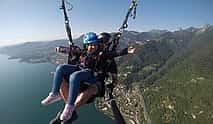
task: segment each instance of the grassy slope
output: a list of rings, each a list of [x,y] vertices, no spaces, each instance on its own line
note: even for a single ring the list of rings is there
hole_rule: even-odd
[[[154,124],[161,123],[182,123],[180,124],[187,123],[199,124],[202,123],[209,124],[213,122],[213,63],[213,43],[212,39],[213,36],[206,34],[206,36],[198,36],[194,38],[194,42],[191,47],[184,60],[168,70],[166,74],[160,80],[150,87],[145,91],[146,101],[147,106],[148,106],[151,117],[151,119]]]

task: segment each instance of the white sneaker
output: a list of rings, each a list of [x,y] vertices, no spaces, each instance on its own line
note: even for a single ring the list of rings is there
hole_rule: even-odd
[[[42,105],[48,105],[58,101],[62,99],[62,98],[59,93],[54,93],[50,92],[48,96],[43,100],[41,102]]]
[[[61,115],[60,116],[60,120],[65,121],[69,120],[72,116],[74,110],[74,106],[72,105],[66,104],[64,109]]]

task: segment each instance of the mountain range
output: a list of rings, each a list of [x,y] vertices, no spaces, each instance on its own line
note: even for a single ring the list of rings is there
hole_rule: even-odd
[[[213,46],[213,25],[207,25],[198,28],[196,27],[191,27],[175,31],[159,30],[152,30],[148,32],[125,31],[122,36],[120,42],[120,47],[132,46],[136,48],[136,53],[133,55],[129,55],[117,58],[116,60],[119,66],[119,79],[121,83],[126,89],[127,92],[137,87],[138,91],[137,94],[144,97],[148,113],[153,124],[169,123],[176,123],[180,124],[187,123],[202,123],[209,124],[213,123]],[[19,58],[23,62],[39,63],[42,62],[50,62],[54,63],[58,61],[61,63],[66,62],[67,55],[57,54],[53,51],[56,46],[68,46],[68,41],[63,39],[47,42],[29,42],[17,45],[9,46],[0,49],[0,53],[9,55],[11,59]],[[134,110],[133,113],[140,108],[135,107],[125,106],[126,100],[126,96],[121,95],[119,99],[124,98],[118,102],[122,109],[123,108]],[[144,123],[146,119],[142,116],[143,114],[142,109],[139,114],[135,114],[139,119],[139,123]],[[80,37],[74,40],[75,44],[82,46],[82,35]],[[141,104],[140,99],[133,104]],[[130,93],[129,98],[133,97]]]

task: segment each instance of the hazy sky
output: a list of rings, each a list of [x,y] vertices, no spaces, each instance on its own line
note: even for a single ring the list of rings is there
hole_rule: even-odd
[[[10,44],[29,41],[40,41],[58,39],[67,37],[65,35],[64,22],[62,13],[59,9],[60,4],[60,0],[0,0],[0,45]],[[200,26],[204,24],[213,24],[213,18],[212,14],[213,10],[213,0],[139,0],[137,11],[137,16],[136,20],[130,20],[129,26],[129,30],[143,31],[147,31],[153,29],[162,29],[175,30],[181,27],[185,28],[191,26]],[[126,13],[128,5],[131,0],[70,0],[74,6],[73,10],[69,14],[71,22],[73,35],[78,36],[83,33],[90,31],[100,32],[105,31],[111,32],[116,30],[120,25]]]

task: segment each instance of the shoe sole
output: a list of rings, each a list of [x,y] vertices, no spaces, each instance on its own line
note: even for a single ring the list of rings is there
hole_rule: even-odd
[[[67,120],[61,120],[61,124],[70,124],[76,120],[78,119],[78,115],[76,111],[75,110],[75,114],[73,114],[71,118]]]
[[[56,102],[61,100],[63,98],[60,97],[56,99],[55,99],[50,102],[46,103],[40,103],[43,105],[48,105]]]

